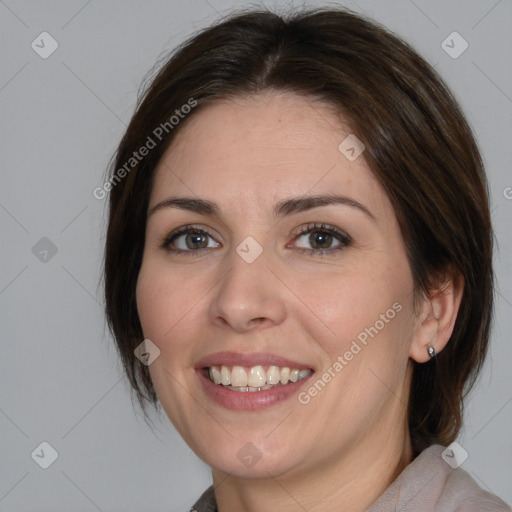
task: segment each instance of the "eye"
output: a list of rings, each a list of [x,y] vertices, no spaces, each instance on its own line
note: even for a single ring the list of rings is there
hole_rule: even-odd
[[[300,231],[300,233],[296,236],[294,246],[298,248],[306,250],[312,254],[321,254],[346,248],[352,241],[350,237],[346,234],[334,227],[315,223],[308,225]]]
[[[166,250],[179,253],[188,252],[196,252],[207,249],[220,247],[220,244],[214,240],[210,234],[206,231],[192,226],[185,226],[173,232],[167,236],[162,245]]]

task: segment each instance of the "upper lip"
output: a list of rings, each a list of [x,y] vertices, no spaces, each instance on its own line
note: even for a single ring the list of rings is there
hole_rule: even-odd
[[[224,365],[229,366],[233,365],[249,367],[260,366],[272,366],[287,367],[297,369],[311,369],[309,365],[294,361],[287,358],[270,353],[249,353],[245,354],[227,351],[225,352],[218,352],[207,356],[203,358],[197,363],[196,368],[200,369],[207,367]]]

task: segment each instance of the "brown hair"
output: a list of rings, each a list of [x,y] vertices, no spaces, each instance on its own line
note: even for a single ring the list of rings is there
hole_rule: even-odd
[[[413,448],[416,454],[433,443],[448,444],[456,438],[462,423],[464,398],[473,385],[484,360],[488,344],[493,305],[492,232],[488,203],[487,183],[477,145],[462,112],[438,75],[410,46],[378,24],[346,10],[318,9],[285,17],[263,10],[235,14],[191,38],[173,53],[154,76],[148,77],[133,117],[110,166],[110,208],[105,257],[105,291],[107,319],[127,375],[145,414],[145,400],[156,406],[158,402],[147,368],[134,355],[134,348],[144,340],[134,296],[143,253],[147,210],[154,169],[176,132],[205,105],[220,98],[252,94],[264,90],[288,91],[321,100],[334,107],[366,147],[364,157],[392,201],[407,249],[417,297],[429,291],[434,276],[440,272],[459,273],[464,277],[464,293],[453,333],[445,349],[428,363],[414,365],[408,415]],[[171,115],[186,104],[196,106],[176,124],[168,121]],[[150,138],[157,144],[142,158],[130,159]]]

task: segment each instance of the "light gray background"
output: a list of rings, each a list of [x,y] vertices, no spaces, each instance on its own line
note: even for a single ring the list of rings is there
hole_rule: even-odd
[[[160,55],[233,8],[250,4],[225,0],[157,1],[26,1],[0,0],[1,47],[0,104],[2,164],[0,197],[1,245],[0,304],[2,333],[0,404],[0,510],[5,511],[109,511],[185,511],[210,483],[209,469],[189,450],[166,419],[160,422],[155,414],[156,436],[133,407],[110,336],[105,333],[101,290],[99,285],[106,203],[92,197],[93,188],[102,185],[103,172],[133,112],[138,84]],[[431,62],[451,86],[465,110],[479,140],[490,178],[494,222],[499,246],[496,259],[498,289],[496,326],[485,371],[467,406],[466,424],[458,442],[470,453],[463,467],[483,486],[512,504],[511,378],[512,352],[510,340],[512,309],[511,263],[512,165],[512,0],[361,0],[343,4],[368,14],[408,40]],[[30,46],[42,31],[48,31],[60,46],[48,59],[42,59]],[[58,459],[46,470],[39,468],[30,454],[44,440],[58,452]],[[470,46],[457,60],[450,57],[440,44],[453,31],[458,31]],[[43,263],[31,249],[44,236],[57,246],[57,253]],[[281,10],[291,2],[276,2]]]

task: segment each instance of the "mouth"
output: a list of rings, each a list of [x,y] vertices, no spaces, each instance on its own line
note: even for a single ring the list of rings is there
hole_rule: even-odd
[[[308,377],[313,373],[313,369],[302,369],[286,367],[281,367],[273,365],[267,366],[258,365],[250,367],[246,367],[235,365],[230,366],[222,365],[215,365],[203,369],[205,377],[208,377],[210,381],[232,391],[243,392],[258,392],[268,390],[278,386],[283,386],[300,381]]]
[[[300,388],[309,380],[314,373],[314,369],[303,364],[286,358],[267,353],[251,354],[242,354],[231,352],[224,352],[211,355],[201,360],[195,367],[196,371],[206,395],[216,403],[228,409],[243,410],[258,410],[284,401],[296,394]]]

